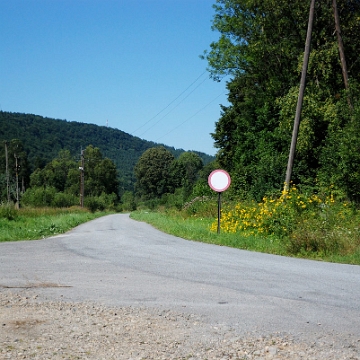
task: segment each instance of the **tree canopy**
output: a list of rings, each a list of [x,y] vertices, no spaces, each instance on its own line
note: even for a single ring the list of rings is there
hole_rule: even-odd
[[[309,2],[301,0],[287,1],[262,0],[218,0],[214,6],[213,30],[219,31],[220,37],[203,56],[208,60],[210,75],[218,81],[225,76],[231,77],[227,83],[229,106],[222,106],[221,116],[212,135],[218,149],[217,158],[219,165],[234,174],[232,189],[259,199],[267,192],[281,189],[284,181],[299,87],[309,12]],[[293,182],[314,186],[334,184],[354,199],[360,195],[360,187],[354,188],[356,181],[345,181],[351,173],[360,167],[359,159],[352,152],[348,146],[335,146],[340,142],[350,144],[352,149],[360,149],[360,139],[358,131],[359,113],[358,95],[360,71],[360,40],[358,36],[360,29],[360,0],[338,0],[342,36],[349,72],[351,94],[345,92],[331,0],[316,3],[311,45],[311,51],[293,175]],[[347,100],[350,94],[354,103],[354,110],[350,111]],[[336,164],[343,163],[341,170]],[[352,133],[352,141],[347,140]],[[353,174],[352,179],[360,177]]]
[[[56,158],[51,161],[42,169],[38,168],[31,175],[31,179],[30,183],[32,187],[52,187],[58,192],[64,192],[78,196],[80,191],[80,174],[79,167],[82,165],[80,161],[76,161],[71,155],[69,150],[61,150]],[[99,196],[103,193],[108,194],[118,194],[118,183],[116,166],[110,159],[104,158],[99,149],[89,145],[84,151],[84,182],[85,196]]]
[[[145,150],[160,145],[128,134],[120,130],[109,127],[43,117],[38,115],[15,113],[0,111],[0,138],[1,142],[5,140],[9,142],[13,139],[18,139],[22,144],[27,157],[29,175],[38,168],[42,169],[47,164],[57,157],[60,150],[69,150],[72,158],[80,159],[80,150],[91,144],[99,149],[104,156],[114,162],[118,171],[120,192],[133,191],[135,182],[134,167],[138,160]],[[185,150],[163,145],[177,158]],[[202,159],[206,163],[213,161],[214,157],[200,152],[196,152]],[[0,179],[5,173],[5,162],[0,169]],[[0,147],[0,162],[4,155],[4,146]]]
[[[0,175],[0,185],[1,189],[0,194],[0,199],[8,199],[8,191],[9,189],[10,200],[15,201],[16,199],[16,187],[24,191],[28,187],[30,172],[27,154],[22,143],[19,139],[12,139],[11,141],[3,142],[2,147],[3,151],[0,151],[0,167],[4,170]],[[7,163],[8,174],[6,174],[6,161]],[[6,158],[6,154],[5,147],[7,151],[7,161]],[[18,176],[16,180],[16,172]],[[18,184],[15,183],[17,179]]]
[[[145,151],[139,159],[134,170],[137,181],[135,185],[136,190],[139,195],[145,198],[159,198],[164,194],[174,192],[174,187],[173,178],[171,172],[171,167],[175,158],[168,150],[163,147],[154,147],[156,148],[151,148]]]

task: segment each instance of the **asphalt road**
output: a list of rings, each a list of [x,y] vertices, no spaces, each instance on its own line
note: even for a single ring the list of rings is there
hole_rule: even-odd
[[[0,243],[0,292],[9,287],[23,287],[44,284],[35,291],[49,299],[62,299],[68,301],[96,301],[107,305],[159,307],[202,316],[205,321],[229,326],[240,332],[255,332],[268,333],[283,332],[295,334],[352,334],[360,337],[360,266],[334,264],[269,255],[189,241],[165,234],[144,223],[131,220],[128,215],[118,214],[104,217],[82,225],[65,234],[43,240]],[[63,287],[52,287],[45,284],[56,284]]]

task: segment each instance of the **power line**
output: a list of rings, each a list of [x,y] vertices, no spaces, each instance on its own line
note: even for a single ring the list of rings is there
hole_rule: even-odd
[[[159,139],[160,139],[166,136],[183,125],[185,123],[194,117],[202,111],[212,103],[218,98],[226,92],[224,91],[221,93],[208,103],[194,114],[185,120],[177,126],[173,128],[173,129],[169,131],[165,134],[155,140],[156,143]]]
[[[208,79],[206,78],[199,84],[185,97],[175,106],[161,118],[146,130],[142,133],[138,136],[140,136],[144,135],[147,131],[151,129],[167,116],[175,109],[184,101],[198,88]]]
[[[133,131],[131,134],[132,135],[137,131],[143,127],[155,118],[164,111],[171,105],[188,90],[192,85],[198,81],[198,79],[202,77],[207,71],[205,70],[202,74],[197,77],[187,88],[183,91],[172,101],[164,108],[151,118],[142,125]]]

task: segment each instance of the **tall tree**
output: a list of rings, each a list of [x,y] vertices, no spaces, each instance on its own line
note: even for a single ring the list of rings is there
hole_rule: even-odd
[[[77,163],[71,155],[69,150],[61,150],[58,155],[58,157],[54,159],[50,162],[42,169],[38,168],[31,174],[31,186],[33,187],[50,186],[55,188],[58,192],[62,192],[72,186],[71,181],[69,178],[69,171],[72,169],[77,169],[78,167]],[[76,179],[76,180],[78,184],[78,179]]]
[[[13,139],[7,143],[8,170],[11,200],[15,202],[16,198],[17,186],[20,193],[25,191],[29,184],[30,171],[28,162],[27,153],[24,148],[23,143],[18,139]],[[0,154],[0,174],[2,174],[0,182],[1,186],[0,201],[7,201],[6,157],[4,143],[2,143]],[[18,181],[18,184],[15,182]]]
[[[232,188],[238,189],[260,198],[266,191],[282,188],[290,144],[292,125],[295,113],[308,19],[309,2],[301,0],[287,1],[262,0],[218,0],[214,6],[215,14],[213,21],[213,29],[220,32],[220,39],[210,45],[210,51],[203,56],[208,60],[210,75],[215,79],[220,79],[226,75],[230,76],[227,86],[230,106],[222,107],[221,117],[217,123],[213,137],[219,150],[217,157],[221,166],[235,174]],[[337,123],[337,103],[342,100],[343,81],[336,36],[332,5],[332,1],[318,1],[316,5],[308,73],[293,176],[296,182],[313,183],[322,166],[320,159],[330,131],[334,130],[334,123]],[[342,28],[342,35],[349,71],[350,82],[355,88],[359,78],[360,63],[357,55],[360,50],[360,39],[355,35],[360,29],[360,0],[339,0],[338,5]]]
[[[81,164],[72,157],[69,150],[60,150],[58,157],[49,162],[43,169],[36,169],[31,176],[31,187],[38,187],[46,186],[55,188],[59,192],[64,192],[79,196],[80,186],[80,174],[79,167]],[[85,160],[85,195],[100,196],[102,193],[109,194],[113,193],[118,195],[118,187],[117,172],[115,164],[109,158],[104,158],[99,149],[90,145],[84,150]]]
[[[136,190],[139,195],[146,199],[158,198],[167,193],[172,193],[174,190],[174,184],[173,177],[171,172],[172,168],[172,164],[174,160],[174,156],[168,150],[163,147],[154,147],[156,148],[151,148],[145,151],[139,159],[134,170],[137,181],[135,185]]]
[[[199,171],[203,168],[203,164],[202,160],[199,155],[192,152],[185,152],[180,155],[178,159],[174,160],[173,166],[174,170],[173,176],[176,181],[177,187],[182,187],[183,189],[184,200],[186,200],[192,192],[193,187],[195,184],[199,176]]]
[[[113,193],[118,195],[118,187],[117,172],[116,165],[109,158],[104,158],[99,148],[94,147],[90,145],[84,150],[85,164],[85,195],[91,195],[98,196],[102,193],[109,194]]]

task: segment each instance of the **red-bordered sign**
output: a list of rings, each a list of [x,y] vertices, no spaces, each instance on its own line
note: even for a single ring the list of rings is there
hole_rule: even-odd
[[[211,172],[208,178],[208,183],[211,189],[217,192],[222,192],[228,189],[231,183],[231,180],[230,175],[224,170],[218,169]]]

